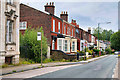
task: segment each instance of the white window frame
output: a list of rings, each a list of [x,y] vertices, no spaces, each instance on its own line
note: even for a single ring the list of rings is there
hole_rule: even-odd
[[[53,20],[53,32],[55,32],[55,20]]]
[[[52,50],[55,50],[55,42],[56,41],[52,40]]]
[[[66,34],[66,25],[64,25],[64,34]]]
[[[24,22],[20,22],[20,30],[26,30],[27,28],[27,22],[25,20]]]
[[[70,27],[68,25],[67,31],[67,35],[71,35],[70,32]]]
[[[6,43],[12,43],[13,39],[12,41],[13,35],[13,22],[11,20],[7,20],[6,29]],[[10,23],[11,25],[11,32],[10,29]]]
[[[75,51],[75,41],[72,41],[72,51]],[[73,45],[73,43],[74,43],[74,44]]]
[[[69,40],[65,40],[64,45],[65,43],[65,52],[69,51],[68,50],[68,41]],[[67,41],[67,43],[65,42]]]
[[[72,30],[72,37],[73,35],[73,28]]]
[[[63,40],[63,51],[65,51],[65,40]]]
[[[58,22],[58,33],[60,33],[60,22]]]
[[[63,50],[62,45],[62,39],[58,39],[58,50],[62,50],[61,51]]]

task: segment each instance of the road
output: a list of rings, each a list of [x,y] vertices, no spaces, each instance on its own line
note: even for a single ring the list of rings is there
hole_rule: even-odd
[[[35,78],[112,78],[113,72],[113,70],[115,67],[117,60],[115,55],[111,55],[109,56],[96,61],[86,64],[78,66],[75,66],[60,70],[53,72],[38,76],[34,77]]]
[[[117,61],[116,56],[112,55],[109,56],[90,63],[86,64],[81,64],[69,65],[63,66],[47,67],[39,69],[31,70],[17,73],[5,75],[1,77],[6,78],[112,78],[113,70]]]

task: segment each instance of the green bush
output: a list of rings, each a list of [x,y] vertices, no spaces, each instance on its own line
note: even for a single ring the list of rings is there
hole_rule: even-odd
[[[51,59],[46,59],[42,62],[44,63],[48,63],[54,61]]]
[[[92,50],[96,53],[95,54],[99,55],[99,51],[101,50],[97,49],[94,49]]]
[[[4,68],[8,67],[8,64],[4,64],[3,63],[2,68]]]
[[[36,62],[41,62],[41,41],[37,41],[37,32],[42,32],[42,47],[43,61],[46,57],[47,53],[47,40],[44,36],[44,31],[43,33],[42,26],[39,30],[39,28],[35,29],[28,28],[25,32],[24,35],[20,34],[20,56],[23,58],[27,58]]]
[[[106,54],[111,54],[112,52],[113,51],[109,48],[108,48],[106,49],[105,50]]]
[[[83,51],[79,51],[79,55],[81,56],[85,55],[85,52]]]
[[[91,51],[94,47],[95,46],[90,46],[89,48]]]

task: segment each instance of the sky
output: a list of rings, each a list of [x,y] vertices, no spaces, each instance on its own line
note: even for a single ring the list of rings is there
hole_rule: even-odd
[[[102,23],[100,25],[101,28],[109,30],[111,29],[115,32],[119,31],[118,30],[118,0],[106,0],[106,2],[103,1],[105,0],[78,0],[80,1],[76,0],[68,0],[70,1],[66,0],[35,0],[37,1],[33,0],[21,0],[21,3],[23,3],[32,7],[39,10],[44,12],[44,4],[45,6],[48,1],[48,3],[50,2],[54,2],[55,8],[55,15],[59,17],[60,17],[60,13],[63,11],[67,11],[68,13],[68,22],[71,23],[72,19],[76,20],[80,27],[81,28],[87,31],[89,26],[90,27],[92,28],[90,29],[96,28],[98,27],[98,23]],[[110,24],[106,24],[106,22],[111,22]]]

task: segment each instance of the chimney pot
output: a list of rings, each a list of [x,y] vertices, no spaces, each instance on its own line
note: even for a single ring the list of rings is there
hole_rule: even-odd
[[[45,7],[45,11],[50,13],[51,14],[55,15],[54,14],[54,10],[55,6],[54,7],[54,2],[50,2],[48,5],[48,3],[43,7]]]
[[[65,15],[65,10],[64,13]]]
[[[60,13],[63,14],[63,11]]]
[[[67,15],[67,10],[66,13]]]
[[[52,5],[54,5],[54,2],[52,2]]]

